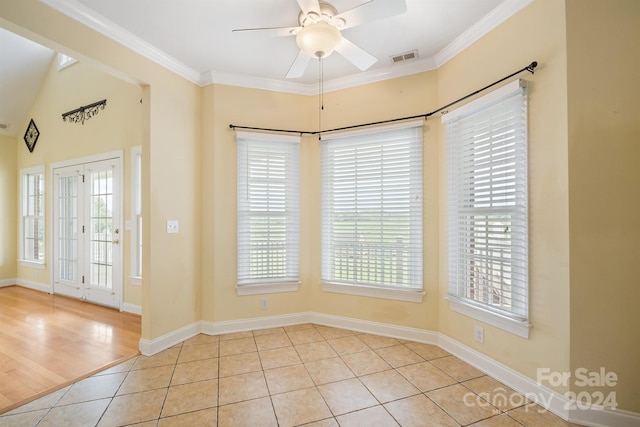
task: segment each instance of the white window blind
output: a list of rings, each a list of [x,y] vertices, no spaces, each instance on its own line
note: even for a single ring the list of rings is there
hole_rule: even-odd
[[[132,215],[134,218],[131,229],[131,276],[134,278],[140,278],[142,275],[142,183],[142,155],[141,146],[136,146],[131,149],[131,197]]]
[[[22,171],[22,253],[21,260],[40,263],[44,262],[45,250],[44,237],[45,233],[44,206],[44,193],[45,189],[44,168],[39,167]]]
[[[528,316],[528,236],[527,207],[528,198],[527,183],[527,104],[526,89],[518,80],[442,117],[447,129],[448,167],[449,262],[449,299],[473,305],[519,320],[526,320]]]
[[[238,180],[237,184],[238,256],[238,286],[271,283],[299,282],[299,138],[243,132],[237,132],[237,166]]]
[[[326,283],[410,290],[422,290],[422,123],[408,127],[351,135],[334,135],[322,138],[322,281]]]

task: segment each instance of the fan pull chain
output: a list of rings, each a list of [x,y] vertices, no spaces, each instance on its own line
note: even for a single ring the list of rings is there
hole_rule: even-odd
[[[319,67],[318,71],[319,81],[319,90],[318,103],[319,101],[318,110],[318,124],[319,132],[323,131],[322,130],[322,112],[324,109],[323,92],[324,94],[323,83],[323,58],[320,54],[318,63]]]

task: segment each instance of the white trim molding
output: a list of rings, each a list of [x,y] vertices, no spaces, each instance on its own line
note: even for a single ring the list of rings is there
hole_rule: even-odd
[[[46,263],[42,262],[38,262],[29,260],[28,260],[21,259],[17,260],[22,266],[41,270],[45,270],[46,268]]]
[[[141,338],[139,342],[139,349],[142,355],[151,356],[182,342],[201,333],[200,322],[195,322],[151,340],[147,339]]]
[[[142,308],[140,305],[128,303],[123,303],[121,307],[121,311],[124,312],[137,315],[142,315]]]
[[[310,323],[407,340],[436,345],[487,374],[565,420],[593,427],[631,427],[640,425],[640,414],[622,410],[610,410],[593,406],[587,409],[572,409],[569,400],[559,393],[545,387],[528,377],[445,335],[434,331],[313,312],[302,312],[292,314],[251,318],[217,322],[205,321],[196,322],[152,340],[140,339],[140,350],[143,355],[150,356],[179,343],[200,333],[213,335],[264,329]]]
[[[43,292],[51,294],[52,293],[52,289],[50,284],[32,281],[21,279],[19,278],[15,280],[15,284],[23,287]]]
[[[523,338],[528,339],[530,329],[532,325],[526,321],[522,321],[514,319],[474,306],[454,297],[449,296],[444,299],[448,300],[451,310],[464,315],[483,322],[501,329]]]
[[[311,323],[309,313],[295,313],[297,314],[282,315],[261,317],[226,321],[219,322],[201,321],[201,332],[205,334],[213,335],[240,332],[296,325],[298,324]]]
[[[188,80],[199,85],[201,78],[200,73],[179,61],[147,42],[138,37],[84,5],[80,2],[76,0],[41,0],[42,2],[64,14],[128,48]]]
[[[8,279],[4,279],[0,280],[0,287],[6,287],[10,286],[17,285],[17,280],[19,280],[15,278],[12,278]]]
[[[44,3],[73,19],[86,25],[95,31],[115,41],[189,81],[201,86],[218,84],[275,91],[313,96],[317,95],[317,85],[292,82],[285,79],[272,79],[214,71],[199,72],[94,11],[77,0],[40,0]],[[392,64],[386,67],[358,73],[324,82],[325,92],[329,92],[409,75],[438,68],[534,0],[506,0],[433,56],[404,64]]]
[[[408,290],[398,289],[380,288],[372,286],[356,285],[349,285],[337,283],[323,282],[322,285],[322,289],[324,292],[328,292],[352,295],[395,300],[418,303],[422,303],[425,292],[421,290]]]
[[[434,56],[434,60],[437,68],[438,68],[463,51],[505,21],[530,4],[534,0],[505,0],[489,13],[446,46]]]
[[[274,283],[250,284],[236,285],[236,291],[238,296],[254,295],[274,293],[290,292],[294,292],[298,291],[301,282],[284,282],[282,283]]]

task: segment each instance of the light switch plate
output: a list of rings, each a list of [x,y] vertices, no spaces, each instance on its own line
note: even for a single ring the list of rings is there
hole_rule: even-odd
[[[179,221],[177,220],[168,220],[167,223],[167,234],[174,234],[179,232]]]

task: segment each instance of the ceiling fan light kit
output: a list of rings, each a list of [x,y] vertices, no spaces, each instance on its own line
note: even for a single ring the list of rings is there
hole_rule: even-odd
[[[351,9],[338,13],[337,9],[327,2],[316,0],[297,0],[301,10],[299,14],[297,27],[278,27],[237,29],[232,31],[258,31],[277,36],[296,36],[296,42],[300,50],[286,76],[288,78],[297,78],[302,77],[311,58],[321,59],[330,55],[334,50],[363,72],[377,62],[377,58],[344,37],[340,31],[359,25],[407,12],[405,0],[369,0]]]
[[[342,38],[341,32],[335,27],[327,23],[321,22],[310,24],[302,28],[296,35],[296,43],[300,49],[310,56],[318,58],[324,58],[328,56],[333,52],[340,42]]]

